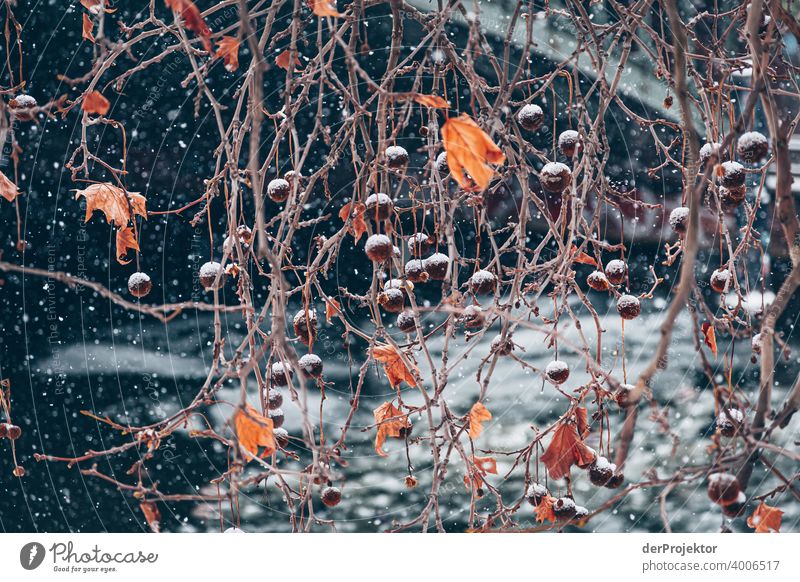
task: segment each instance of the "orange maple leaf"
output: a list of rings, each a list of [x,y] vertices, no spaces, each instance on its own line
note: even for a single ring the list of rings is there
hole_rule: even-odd
[[[570,468],[574,463],[580,467],[585,467],[595,460],[595,454],[579,437],[575,425],[569,422],[562,422],[555,431],[550,444],[541,458],[553,479],[559,479],[569,474]]]
[[[190,30],[200,37],[205,50],[210,53],[212,52],[212,47],[210,39],[211,31],[202,16],[200,11],[191,0],[165,0],[165,4],[182,18],[187,29]]]
[[[448,101],[440,96],[415,93],[412,98],[415,102],[428,107],[449,109],[450,105]]]
[[[469,435],[472,440],[478,438],[483,431],[482,423],[491,419],[493,414],[480,402],[476,402],[471,408],[468,415],[469,425]]]
[[[449,118],[441,128],[442,139],[447,156],[447,160],[452,176],[464,190],[484,190],[489,184],[494,172],[489,164],[502,164],[505,160],[505,156],[499,148],[483,130],[467,114],[461,114],[458,118]]]
[[[496,459],[489,457],[478,457],[472,454],[471,461],[471,467],[468,467],[468,474],[464,478],[465,486],[469,489],[471,484],[476,488],[482,487],[485,477],[489,474],[498,474]]]
[[[578,407],[575,411],[575,417],[577,426],[577,430],[579,435],[581,439],[585,439],[589,434],[590,430],[590,426],[588,420],[588,412],[586,408],[582,407]]]
[[[82,16],[82,35],[83,39],[87,40],[95,44],[95,39],[93,35],[93,31],[94,23],[90,17],[85,13]]]
[[[227,71],[232,72],[238,69],[239,65],[239,50],[240,42],[236,37],[228,36],[224,36],[217,41],[218,49],[215,56],[223,59]]]
[[[140,507],[151,530],[155,533],[159,533],[160,529],[161,515],[156,503],[151,501],[140,501]]]
[[[335,316],[341,313],[341,305],[335,298],[331,298],[325,301],[326,305],[325,310],[327,323],[330,324]]]
[[[747,520],[748,527],[755,529],[755,533],[769,533],[774,532],[779,533],[782,519],[783,511],[777,508],[769,506],[765,503],[761,502],[752,515]]]
[[[375,442],[375,451],[380,456],[388,456],[382,447],[387,437],[399,438],[403,438],[411,426],[408,416],[402,412],[399,408],[395,407],[391,401],[387,401],[373,411],[375,421],[377,425],[377,432]]]
[[[416,386],[416,379],[413,371],[418,372],[417,368],[412,363],[413,372],[406,364],[403,360],[401,354],[392,345],[384,344],[375,346],[372,350],[372,354],[373,358],[382,363],[384,368],[384,372],[389,380],[392,387],[397,388],[404,381],[412,386]]]
[[[273,433],[274,427],[272,419],[266,418],[251,406],[247,404],[246,409],[237,409],[234,418],[234,426],[236,435],[240,445],[253,455],[258,455],[258,447],[263,447],[262,457],[268,456],[275,452],[276,446]]]
[[[366,207],[363,203],[359,202],[355,204],[355,208],[350,225],[348,227],[348,231],[354,238],[357,243],[361,237],[367,230],[367,225],[364,216],[366,211]],[[339,217],[346,222],[351,216],[351,209],[353,202],[345,204],[340,210]]]
[[[290,67],[291,59],[291,52],[288,48],[282,52],[275,58],[275,62],[277,66],[284,69],[288,71]],[[301,65],[301,61],[295,56],[294,60],[295,68]]]
[[[109,101],[98,91],[94,90],[85,97],[82,104],[82,110],[89,114],[104,115],[109,111],[110,105]]]
[[[703,322],[701,328],[704,338],[704,342],[710,349],[716,358],[718,351],[714,326],[707,322]]]
[[[325,16],[338,17],[342,15],[336,10],[335,0],[308,0],[308,5],[316,16]]]
[[[591,265],[595,267],[599,267],[595,259],[589,255],[583,252],[579,252],[577,246],[573,244],[571,247],[571,251],[574,256],[572,261],[583,264]]]
[[[126,259],[127,254],[129,250],[139,251],[140,249],[133,228],[129,226],[125,226],[118,229],[116,235],[116,257],[118,262],[123,265],[130,263],[130,260]]]
[[[541,500],[535,509],[537,521],[540,522],[551,521],[555,523],[557,520],[553,510],[553,505],[557,499],[549,495],[548,495],[541,499]]]
[[[116,10],[109,7],[109,0],[80,0],[81,5],[89,11],[92,15],[97,15],[103,12],[110,13],[116,12]]]
[[[14,201],[16,197],[20,195],[18,188],[4,173],[0,172],[0,196],[1,196],[10,202]]]

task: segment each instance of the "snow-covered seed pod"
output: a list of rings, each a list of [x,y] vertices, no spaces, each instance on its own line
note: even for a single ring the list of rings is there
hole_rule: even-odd
[[[311,344],[316,339],[317,333],[317,317],[316,312],[312,309],[302,309],[295,314],[293,321],[293,328],[296,335],[301,342],[307,346]]]
[[[618,285],[623,284],[627,276],[628,270],[627,264],[623,260],[615,259],[610,261],[606,264],[604,272],[609,282],[614,285]]]
[[[380,293],[379,293],[377,298],[378,302],[385,311],[392,313],[398,313],[402,311],[404,307],[404,293],[400,289],[392,288],[386,288]]]
[[[435,280],[442,280],[446,279],[450,261],[448,256],[442,253],[437,252],[423,260],[425,270],[428,274],[430,279]]]
[[[617,301],[617,310],[621,317],[626,320],[632,320],[639,316],[641,309],[640,301],[637,297],[627,294],[622,294]]]
[[[214,261],[210,261],[205,263],[200,267],[198,275],[200,283],[206,291],[220,288],[224,285],[226,277],[225,273],[222,271],[222,267],[220,263]]]
[[[529,131],[535,131],[540,128],[544,120],[544,113],[541,107],[535,104],[525,104],[517,113],[517,121],[523,128]]]
[[[406,263],[404,269],[407,279],[413,283],[423,283],[429,280],[429,276],[425,268],[425,264],[424,260],[418,259],[412,259]]]
[[[415,317],[413,312],[409,310],[405,310],[398,314],[397,321],[397,326],[399,330],[405,333],[413,333],[416,329]]]
[[[389,219],[394,209],[394,205],[390,197],[384,193],[373,193],[366,199],[366,216],[376,221]]]
[[[290,380],[293,376],[293,372],[290,367],[282,362],[274,362],[271,367],[270,376],[273,385],[282,386],[287,386]]]
[[[727,268],[723,267],[712,272],[712,274],[709,280],[710,287],[717,293],[723,293],[727,291],[731,280],[731,271]]]
[[[746,178],[746,171],[743,165],[734,161],[727,161],[720,164],[720,172],[719,179],[721,184],[727,188],[738,188],[744,185]]]
[[[495,292],[497,285],[497,277],[492,272],[485,270],[477,270],[471,277],[469,281],[469,286],[473,293],[477,295],[485,295],[492,294]]]
[[[140,298],[147,296],[150,292],[152,288],[152,282],[149,276],[143,272],[135,272],[128,278],[128,289],[131,295],[135,297]]]
[[[385,153],[386,162],[389,168],[396,169],[403,169],[409,162],[409,155],[406,149],[401,146],[393,145],[386,148]]]
[[[606,457],[600,456],[598,455],[593,463],[589,466],[588,470],[589,478],[592,484],[601,487],[606,486],[613,476],[616,471],[616,465],[608,461]]]
[[[539,178],[542,188],[548,192],[555,193],[560,193],[569,187],[572,179],[572,172],[568,166],[559,162],[549,162],[543,167],[540,172]]]
[[[410,236],[407,241],[407,245],[410,253],[415,257],[421,257],[430,251],[432,244],[431,237],[426,233],[418,232],[420,233],[415,233]]]
[[[277,178],[269,181],[267,188],[267,194],[271,200],[277,203],[285,202],[288,198],[291,192],[291,186],[289,182],[282,178]]]
[[[545,375],[550,382],[557,385],[563,384],[569,378],[570,372],[568,364],[560,360],[553,360],[547,364],[545,371]]]
[[[298,362],[300,369],[306,376],[316,378],[321,377],[323,370],[323,361],[317,354],[305,354],[300,358]]]
[[[365,252],[369,259],[374,262],[383,262],[389,259],[393,253],[394,247],[390,238],[383,234],[372,234],[367,240],[365,244]]]
[[[699,152],[700,160],[701,165],[705,165],[712,156],[716,157],[717,160],[720,160],[722,156],[721,144],[716,142],[708,142],[701,147]]]
[[[580,148],[580,138],[578,132],[574,130],[566,130],[559,135],[558,142],[558,147],[562,154],[568,158],[572,158]]]
[[[741,135],[737,141],[737,157],[747,163],[753,164],[759,162],[767,156],[769,149],[769,143],[767,138],[759,132],[751,131]]]
[[[690,213],[690,209],[686,207],[677,207],[671,211],[669,218],[669,224],[672,230],[680,236],[682,236],[686,234],[688,228]]]
[[[587,276],[587,285],[591,288],[596,291],[608,291],[610,288],[610,283],[605,275],[606,274],[599,270],[595,270]]]

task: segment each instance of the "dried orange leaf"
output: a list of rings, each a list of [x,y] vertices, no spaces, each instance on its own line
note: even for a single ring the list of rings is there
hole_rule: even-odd
[[[495,171],[488,164],[502,164],[505,160],[505,156],[499,148],[483,130],[467,114],[462,114],[458,117],[447,120],[441,130],[444,147],[447,154],[447,159],[451,174],[460,186],[466,190],[483,190],[488,186]]]
[[[718,351],[714,326],[707,322],[703,322],[701,329],[704,337],[704,341],[707,347],[711,350],[716,358]]]
[[[588,420],[588,412],[586,408],[582,407],[578,407],[575,411],[575,417],[577,426],[577,430],[579,435],[581,439],[585,439],[589,434],[590,430],[590,426]]]
[[[471,439],[475,439],[479,437],[483,430],[482,422],[492,419],[492,414],[481,402],[476,402],[471,408],[468,416],[469,424],[469,435]]]
[[[253,455],[258,455],[258,451],[259,447],[263,447],[262,457],[268,456],[275,452],[276,446],[273,433],[274,427],[272,419],[266,418],[250,405],[247,405],[246,409],[238,409],[234,417],[234,426],[237,438],[242,447]]]
[[[16,197],[20,195],[18,188],[4,173],[0,172],[0,195],[8,201],[13,202]]]
[[[83,39],[87,40],[95,44],[95,39],[93,35],[93,31],[94,23],[90,17],[85,13],[82,16],[82,35]]]
[[[159,533],[160,531],[161,514],[155,502],[145,501],[140,501],[140,507],[152,532]]]
[[[335,299],[331,298],[326,301],[326,307],[325,311],[326,315],[326,320],[329,325],[332,322],[333,318],[337,316],[341,311],[341,304]]]
[[[348,228],[348,232],[353,236],[356,242],[358,242],[362,235],[366,233],[367,229],[367,225],[364,218],[366,207],[364,204],[359,202],[360,203],[356,203],[351,223]],[[351,214],[351,207],[353,203],[347,203],[340,209],[339,216],[346,223]]]
[[[291,51],[288,49],[282,52],[275,58],[275,62],[277,66],[284,69],[288,71],[290,67],[291,59]],[[294,61],[295,68],[301,65],[301,61],[295,56]]]
[[[556,517],[553,511],[553,505],[557,499],[547,494],[535,508],[536,516],[538,522],[543,522],[547,521],[556,522]]]
[[[415,102],[428,107],[437,108],[441,108],[448,109],[450,105],[447,100],[439,96],[433,95],[428,95],[418,93],[413,95],[413,99]]]
[[[390,401],[384,403],[373,411],[375,421],[377,425],[377,432],[375,442],[375,450],[378,455],[383,456],[387,456],[382,447],[387,437],[399,438],[403,438],[410,428],[411,424],[407,416]]]
[[[145,197],[136,192],[128,192],[117,186],[107,183],[90,184],[86,189],[77,189],[75,198],[79,199],[82,195],[86,200],[86,209],[85,222],[89,221],[94,210],[100,210],[104,213],[108,224],[112,223],[119,227],[126,226],[134,214],[147,218]]]
[[[116,238],[116,257],[118,262],[123,265],[131,262],[126,258],[129,250],[139,251],[140,250],[133,228],[128,226],[117,229]]]
[[[116,10],[109,7],[109,0],[80,0],[81,5],[89,11],[92,15],[97,15],[103,12],[110,13],[116,12]]]
[[[383,364],[385,374],[389,380],[392,387],[396,388],[404,381],[412,386],[416,386],[416,379],[413,371],[418,371],[412,363],[413,370],[408,367],[404,361],[400,353],[392,345],[378,345],[372,349],[372,355],[375,359]]]
[[[574,424],[563,421],[556,429],[550,444],[541,458],[553,479],[559,479],[569,474],[570,468],[574,464],[580,467],[585,467],[595,460],[595,454],[579,437]]]
[[[573,254],[573,261],[578,263],[590,265],[598,267],[596,260],[589,255],[583,252],[579,252],[577,246],[573,244],[571,247],[571,251]]]
[[[85,97],[82,104],[82,109],[89,114],[104,115],[109,111],[110,105],[109,101],[98,91],[94,90]]]
[[[240,42],[236,37],[228,36],[224,36],[217,41],[218,49],[215,56],[223,59],[227,71],[232,72],[238,69],[239,65],[239,57],[238,59]]]
[[[165,4],[182,18],[187,29],[190,30],[200,37],[204,47],[207,52],[212,52],[212,47],[210,39],[211,31],[204,20],[197,6],[190,0],[165,0]]]
[[[747,520],[748,527],[755,529],[755,533],[769,533],[774,532],[779,533],[782,519],[783,511],[777,508],[769,506],[765,503],[761,502],[752,515]]]
[[[338,17],[342,15],[336,10],[335,0],[308,0],[308,3],[314,14],[318,16],[323,16]]]
[[[471,467],[468,467],[468,473],[464,478],[465,486],[469,489],[471,485],[476,488],[482,487],[484,480],[487,474],[497,474],[497,467],[496,460],[491,457],[478,457],[473,455],[471,458]]]

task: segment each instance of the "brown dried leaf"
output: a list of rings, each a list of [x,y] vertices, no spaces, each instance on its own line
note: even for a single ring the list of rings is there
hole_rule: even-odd
[[[571,251],[573,254],[573,261],[578,263],[590,265],[598,268],[598,264],[594,258],[587,254],[582,252],[579,252],[577,246],[573,244],[571,247]]]
[[[392,402],[389,401],[384,403],[373,411],[375,421],[377,425],[377,432],[375,442],[375,451],[380,456],[387,456],[382,447],[387,437],[400,438],[411,428],[411,424],[406,414],[403,414],[401,410],[394,406]]]
[[[474,440],[479,437],[483,430],[482,422],[492,419],[492,414],[481,402],[476,402],[471,408],[468,416],[469,424],[469,437]]]
[[[210,53],[212,52],[212,47],[210,39],[211,31],[202,16],[200,11],[194,3],[190,0],[165,0],[165,5],[180,15],[187,29],[193,32],[200,37],[205,50]]]
[[[554,523],[557,521],[556,517],[553,511],[553,505],[557,499],[547,494],[540,502],[535,509],[537,521],[540,522],[550,521]]]
[[[257,457],[259,446],[264,448],[261,457],[267,457],[275,452],[276,446],[273,433],[274,427],[272,419],[266,418],[251,406],[247,405],[246,409],[238,409],[234,417],[234,428],[240,445],[253,455]]]
[[[99,91],[94,90],[85,97],[82,103],[82,110],[89,114],[104,115],[110,110],[110,103]]]
[[[326,307],[325,311],[326,315],[326,320],[329,325],[332,322],[333,318],[337,316],[341,311],[341,305],[335,298],[331,298],[325,301]]]
[[[710,349],[716,358],[718,351],[714,326],[707,322],[702,322],[701,328],[706,346]]]
[[[478,457],[473,455],[471,458],[471,467],[468,467],[468,473],[464,478],[465,486],[469,489],[471,485],[477,488],[482,487],[485,478],[487,474],[498,474],[496,459],[489,457]]]
[[[16,197],[20,195],[18,188],[4,173],[0,172],[0,195],[8,201],[13,202]]]
[[[578,407],[575,411],[575,417],[577,426],[577,430],[579,435],[581,439],[585,439],[589,435],[590,431],[590,426],[588,420],[588,410],[584,407]]]
[[[573,464],[583,467],[587,466],[596,459],[594,453],[579,437],[575,425],[569,422],[562,422],[555,430],[551,443],[541,458],[553,479],[560,479],[569,474],[570,469]]]
[[[484,190],[489,184],[494,172],[489,164],[502,164],[505,160],[505,156],[499,148],[483,130],[467,114],[461,114],[460,117],[448,119],[442,127],[441,132],[448,163],[452,176],[462,188],[469,191]]]
[[[337,17],[342,16],[336,9],[335,0],[308,0],[308,4],[315,15],[322,17],[324,16]]]
[[[356,203],[356,204],[352,220],[348,228],[348,232],[353,236],[356,242],[367,232],[367,225],[364,218],[366,207],[362,202]],[[351,207],[352,203],[347,203],[340,209],[339,216],[343,221],[347,221],[351,214]]]
[[[94,23],[90,17],[85,13],[82,16],[82,35],[83,39],[87,40],[95,44],[95,38],[93,35],[93,31]]]
[[[385,374],[389,380],[392,387],[397,388],[403,381],[407,382],[410,386],[416,386],[416,379],[414,374],[405,363],[402,358],[400,353],[391,345],[378,345],[372,349],[372,357],[383,364]],[[414,365],[413,369],[418,373],[418,371]]]
[[[89,221],[94,210],[100,210],[104,213],[108,223],[121,227],[127,226],[134,214],[147,218],[146,205],[146,198],[137,192],[128,192],[117,186],[107,183],[90,184],[86,189],[76,189],[76,200],[83,196],[86,200],[86,209],[85,222]]]
[[[762,501],[754,512],[747,520],[748,527],[755,529],[755,533],[769,533],[773,532],[780,533],[783,511],[777,508],[769,506]]]
[[[276,65],[281,68],[288,71],[290,67],[291,59],[291,52],[288,48],[287,50],[285,50],[276,57],[275,60]],[[296,56],[294,60],[295,69],[301,65],[301,62]]]
[[[412,98],[415,102],[428,107],[448,109],[450,106],[448,101],[440,96],[432,95],[428,95],[416,93]]]
[[[217,41],[218,49],[215,56],[223,59],[227,71],[232,72],[238,69],[239,65],[239,52],[240,42],[237,37],[228,36],[224,36]]]
[[[153,533],[159,533],[160,529],[161,515],[156,503],[148,501],[140,501],[140,507],[150,528]]]

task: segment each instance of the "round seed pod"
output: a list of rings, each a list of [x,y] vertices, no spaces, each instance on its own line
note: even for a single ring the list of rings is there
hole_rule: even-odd
[[[273,385],[282,386],[286,386],[289,384],[289,380],[293,377],[293,370],[282,362],[274,362],[271,367],[271,375],[270,375]]]
[[[408,238],[407,245],[410,253],[415,257],[420,257],[428,253],[431,249],[432,241],[428,234],[419,232],[412,235]]]
[[[400,146],[394,145],[386,148],[385,153],[386,162],[389,168],[396,169],[403,169],[409,162],[409,155],[406,149]]]
[[[374,262],[383,262],[387,260],[392,256],[394,249],[391,239],[387,236],[382,234],[372,234],[367,240],[365,246],[365,251],[370,260]]]
[[[759,162],[767,156],[769,149],[769,143],[766,137],[759,132],[751,131],[743,134],[738,138],[737,145],[737,156],[745,162],[753,164]]]
[[[544,113],[541,107],[535,104],[525,104],[517,113],[517,122],[525,129],[532,132],[540,128],[544,120]]]
[[[741,515],[746,505],[747,498],[744,492],[740,492],[735,500],[727,504],[721,506],[723,514],[732,519]]]
[[[324,504],[328,507],[333,507],[337,505],[341,502],[341,491],[335,487],[330,486],[323,489],[321,495],[321,499]]]
[[[616,489],[620,487],[624,482],[624,473],[615,473],[609,480],[606,484],[605,487],[609,489]]]
[[[574,130],[566,130],[559,135],[558,142],[558,148],[565,157],[572,158],[579,149],[581,144],[578,132]]]
[[[492,340],[490,348],[492,353],[495,353],[501,356],[505,356],[510,355],[514,348],[513,342],[510,336],[504,339],[501,335],[498,335]]]
[[[618,405],[623,408],[627,407],[631,404],[630,400],[630,396],[631,392],[635,389],[635,386],[631,384],[621,384],[618,390],[615,394],[614,397]]]
[[[474,305],[469,305],[464,310],[460,319],[463,324],[466,328],[478,328],[483,326],[484,322],[484,315],[480,306]]]
[[[728,288],[731,277],[731,271],[724,267],[713,271],[709,281],[711,289],[718,293],[724,293]]]
[[[450,261],[448,256],[442,253],[437,252],[423,260],[425,270],[428,274],[430,279],[437,280],[442,280],[446,279]]]
[[[405,333],[411,333],[416,330],[415,317],[413,312],[409,310],[405,310],[398,315],[397,320],[397,326],[399,330]]]
[[[293,321],[293,328],[295,333],[300,341],[307,346],[311,344],[316,339],[317,333],[317,317],[316,313],[313,309],[309,309],[307,313],[305,309],[302,309],[295,314]]]
[[[442,178],[446,177],[450,172],[447,160],[447,154],[444,150],[438,154],[434,165],[436,170]]]
[[[682,236],[686,234],[688,227],[690,215],[690,209],[686,207],[677,207],[671,211],[669,218],[669,224],[672,230],[680,236]]]
[[[8,102],[9,110],[12,115],[16,120],[23,121],[32,121],[35,115],[34,111],[37,106],[37,100],[32,96],[25,94],[19,94],[13,98]]]
[[[626,280],[628,270],[627,265],[623,260],[615,259],[608,262],[605,267],[605,274],[609,282],[614,285],[621,285]]]
[[[268,409],[275,409],[280,408],[283,402],[283,398],[282,394],[279,389],[274,388],[268,389],[267,395]]]
[[[12,474],[17,477],[21,477],[25,476],[26,472],[23,466],[18,465],[13,469]]]
[[[761,354],[761,333],[756,333],[751,340],[751,348],[753,353],[757,355]]]
[[[563,384],[569,378],[570,372],[568,365],[564,362],[559,360],[555,360],[548,363],[545,369],[545,375],[550,382],[557,385]]]
[[[558,520],[563,521],[571,519],[576,515],[576,505],[572,499],[568,497],[560,497],[553,503],[552,510],[554,515]]]
[[[389,289],[397,289],[401,291],[406,294],[414,289],[414,285],[411,281],[400,279],[394,278],[387,280],[384,284],[384,290]]]
[[[318,378],[322,375],[323,369],[323,361],[317,354],[305,354],[299,359],[298,363],[301,370],[308,377]]]
[[[592,464],[588,467],[589,478],[592,484],[603,488],[611,479],[616,471],[616,465],[608,461],[607,457],[598,456]]]
[[[603,272],[599,270],[595,270],[587,276],[587,285],[596,291],[606,291],[610,289],[610,284],[606,276]]]
[[[243,245],[250,245],[252,241],[253,236],[252,231],[247,225],[241,225],[237,227],[236,233],[239,239]]]
[[[277,178],[269,181],[267,188],[267,194],[271,200],[277,203],[285,202],[288,198],[291,192],[291,186],[289,182],[282,178]]]
[[[402,311],[404,307],[404,295],[401,290],[394,288],[385,289],[379,294],[377,299],[379,304],[388,312],[393,313],[398,313]]]
[[[7,422],[6,427],[6,435],[8,439],[13,441],[19,439],[22,433],[21,428],[17,425],[12,424]]]
[[[539,178],[542,187],[545,191],[553,193],[560,193],[570,186],[572,175],[570,168],[564,164],[559,162],[550,162],[545,165],[540,172]]]
[[[220,263],[214,261],[210,261],[203,264],[199,270],[199,281],[206,291],[221,288],[225,282],[226,276]]]
[[[641,309],[640,301],[637,297],[627,294],[623,294],[617,301],[617,310],[621,317],[626,320],[632,320],[639,316]]]
[[[302,175],[298,172],[294,170],[288,170],[284,175],[284,179],[291,184],[300,183],[302,179]]]
[[[739,497],[741,490],[739,483],[736,477],[729,473],[721,472],[709,475],[707,492],[709,497],[713,502],[721,505],[725,505],[736,501]]]
[[[284,424],[285,418],[284,413],[280,407],[275,409],[268,409],[268,416],[273,422],[273,428],[280,428]]]
[[[586,507],[576,505],[575,510],[575,515],[573,516],[573,520],[580,520],[585,518],[589,515],[589,511]]]
[[[746,178],[746,170],[740,163],[733,161],[725,161],[720,166],[720,183],[727,188],[738,188],[744,185]]]
[[[421,283],[425,282],[430,278],[425,268],[425,264],[423,260],[419,259],[412,259],[406,263],[404,268],[406,276],[411,283]]]
[[[549,492],[545,486],[537,482],[534,482],[527,486],[525,497],[529,503],[534,506],[538,506],[544,498],[548,496]]]
[[[743,186],[736,188],[728,188],[724,186],[720,186],[719,193],[721,205],[723,210],[728,211],[734,210],[742,204],[745,200],[746,188]]]
[[[280,427],[281,428],[273,428],[273,436],[275,440],[276,444],[280,449],[284,449],[288,446],[289,442],[289,433],[284,428]]]
[[[8,429],[8,424],[6,423],[0,423],[0,439],[5,438],[6,438]]]
[[[477,270],[471,277],[469,281],[469,286],[473,293],[477,295],[483,295],[492,294],[495,292],[497,285],[497,277],[489,271],[485,270]]]
[[[152,283],[150,278],[145,272],[135,272],[128,278],[128,289],[131,295],[138,298],[144,297],[148,295],[152,288]]]
[[[721,144],[716,142],[708,142],[703,145],[700,149],[699,153],[700,161],[701,165],[705,165],[712,156],[715,156],[717,160],[722,160],[722,155]]]
[[[386,193],[373,193],[366,199],[366,216],[376,221],[389,219],[393,211],[394,207],[392,200]]]
[[[740,410],[735,408],[733,408],[722,411],[716,419],[716,426],[717,432],[723,436],[728,438],[732,437],[736,434],[737,430],[742,424],[744,420],[744,416]]]

